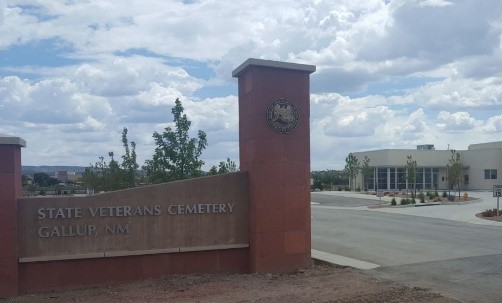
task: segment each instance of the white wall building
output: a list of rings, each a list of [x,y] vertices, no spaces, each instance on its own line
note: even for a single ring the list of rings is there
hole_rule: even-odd
[[[416,160],[418,169],[417,174],[417,189],[426,190],[448,190],[447,165],[451,156],[451,150],[435,150],[433,145],[420,145],[415,149],[387,149],[352,153],[358,158],[361,167],[365,156],[369,157],[370,161],[369,165],[373,170],[373,175],[367,180],[363,180],[363,176],[360,170],[356,183],[361,189],[376,190],[403,190],[414,187],[407,184],[405,167],[408,155],[412,155],[412,160]],[[464,167],[461,190],[491,190],[494,185],[502,184],[502,141],[469,145],[468,150],[459,150],[461,162]]]

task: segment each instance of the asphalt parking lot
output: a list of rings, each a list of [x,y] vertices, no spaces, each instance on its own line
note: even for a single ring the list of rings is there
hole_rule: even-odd
[[[327,193],[312,193],[312,247],[316,250],[375,265],[373,269],[364,270],[366,273],[412,286],[418,286],[448,293],[463,302],[502,302],[502,223],[483,220],[475,217],[476,213],[493,206],[494,202],[489,192],[478,192],[480,199],[470,203],[458,205],[444,205],[425,207],[384,208],[368,209],[368,205],[379,204],[378,198],[358,193],[342,192],[329,192]],[[384,203],[391,199],[385,196]]]

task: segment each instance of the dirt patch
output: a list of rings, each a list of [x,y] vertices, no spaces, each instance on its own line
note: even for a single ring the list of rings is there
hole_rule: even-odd
[[[500,211],[501,215],[497,216],[488,217],[484,216],[483,217],[483,213],[480,213],[476,214],[476,217],[487,220],[493,221],[502,222],[502,215],[502,211]]]
[[[207,274],[175,275],[106,287],[97,287],[66,291],[24,295],[6,300],[0,299],[0,302],[18,303],[37,302],[45,303],[88,302],[102,303],[115,302],[264,302],[336,302],[340,303],[379,302],[418,302],[451,303],[459,301],[448,298],[441,294],[420,288],[412,288],[384,281],[363,274],[356,269],[345,267],[336,267],[323,264],[314,264],[312,269],[298,272],[294,274],[277,275],[265,274]]]
[[[481,199],[477,198],[468,196],[469,197],[463,197],[454,196],[454,199],[450,200],[444,197],[436,197],[433,199],[429,199],[429,197],[425,195],[424,204],[419,197],[415,197],[415,203],[412,203],[412,197],[413,196],[399,193],[386,193],[385,197],[390,197],[395,199],[397,205],[393,205],[388,201],[383,202],[380,206],[380,203],[368,206],[368,208],[399,208],[408,207],[423,206],[446,205],[462,205],[469,204],[475,202],[477,202]],[[408,200],[406,204],[401,204],[403,198],[404,199]]]

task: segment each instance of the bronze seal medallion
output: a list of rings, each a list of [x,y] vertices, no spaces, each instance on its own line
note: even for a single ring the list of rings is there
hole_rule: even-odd
[[[274,101],[267,109],[266,118],[269,125],[277,132],[282,134],[286,134],[292,131],[297,126],[299,119],[299,113],[298,109],[295,104],[287,99],[283,98],[279,98]]]

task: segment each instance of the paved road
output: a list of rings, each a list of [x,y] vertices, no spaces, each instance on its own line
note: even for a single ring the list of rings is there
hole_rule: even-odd
[[[443,291],[464,302],[502,302],[502,228],[498,226],[485,226],[440,219],[389,213],[373,212],[345,207],[349,203],[359,207],[358,202],[350,199],[331,196],[329,202],[327,198],[312,206],[312,243],[314,249],[377,264],[382,267],[365,272],[403,283]],[[363,204],[378,202],[368,200],[359,202]],[[313,196],[313,201],[321,199]]]

